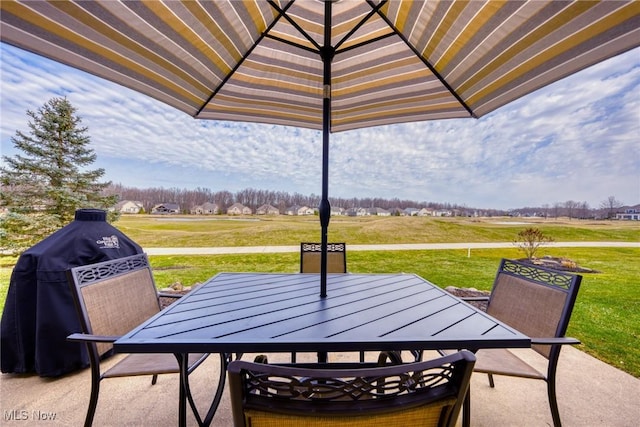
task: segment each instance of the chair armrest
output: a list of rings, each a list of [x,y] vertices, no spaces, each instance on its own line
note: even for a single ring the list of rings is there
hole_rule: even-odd
[[[114,342],[121,337],[119,336],[105,336],[88,334],[80,333],[75,333],[68,336],[67,339],[68,341],[91,342]]]
[[[177,299],[181,298],[183,295],[184,294],[169,293],[165,293],[159,292],[158,295],[158,297],[170,298]]]
[[[162,297],[169,298],[178,299],[184,296],[185,294],[186,293],[168,292],[158,292],[158,297]],[[202,283],[196,283],[198,284],[194,284],[191,288],[191,290],[195,290],[196,289],[202,285]]]
[[[531,341],[532,344],[545,345],[563,345],[567,344],[572,345],[580,344],[581,342],[575,338],[567,337],[559,337],[555,338],[552,337],[548,338],[532,338]]]
[[[461,300],[466,301],[487,301],[489,300],[489,296],[479,296],[477,297],[460,297]]]

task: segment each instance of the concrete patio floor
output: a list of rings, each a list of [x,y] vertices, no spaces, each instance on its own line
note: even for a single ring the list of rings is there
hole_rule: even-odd
[[[557,390],[561,416],[564,426],[637,426],[640,419],[640,380],[608,365],[574,348],[564,348],[560,359]],[[84,422],[90,387],[90,375],[88,369],[56,379],[42,378],[35,375],[1,374],[0,379],[0,393],[1,425],[44,426],[81,426]],[[153,387],[149,377],[143,377],[106,380],[102,382],[94,426],[173,426],[177,424],[177,375],[163,375]],[[547,399],[546,386],[543,381],[497,377],[495,389],[490,389],[485,375],[474,374],[472,381],[472,426],[543,426],[552,425]],[[219,366],[219,357],[210,358],[190,377],[196,402],[204,408],[210,400],[216,384]],[[220,407],[212,425],[223,427],[232,425],[228,391],[226,390]],[[288,355],[270,355],[269,362],[288,361]],[[196,426],[195,418],[189,413],[188,425]],[[543,361],[534,356],[530,361],[537,365]],[[104,363],[109,365],[121,356],[117,356]],[[252,360],[254,355],[244,355],[243,360]],[[300,355],[298,359],[311,358],[315,355]],[[340,355],[331,354],[330,358],[343,359]]]

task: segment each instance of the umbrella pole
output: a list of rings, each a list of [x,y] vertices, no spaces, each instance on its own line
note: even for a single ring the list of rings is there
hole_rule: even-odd
[[[330,219],[330,212],[331,210],[327,195],[328,183],[328,178],[327,174],[328,170],[328,131],[323,134],[323,149],[322,196],[319,208],[319,212],[321,227],[321,269],[320,267],[321,291],[320,296],[324,298],[327,296],[327,257],[328,235],[328,227]]]
[[[329,137],[329,122],[330,100],[325,93],[323,101],[323,139],[322,162],[322,196],[319,207],[319,214],[321,226],[321,263],[320,267],[321,291],[320,296],[323,298],[327,296],[327,263],[328,227],[330,220],[330,216],[331,210],[328,198],[328,191]],[[327,92],[328,85],[325,85],[325,92]]]
[[[331,63],[335,52],[331,44],[332,1],[325,1],[324,45],[321,51],[321,55],[323,63],[323,140],[322,163],[322,196],[319,208],[319,212],[321,227],[321,264],[320,272],[321,290],[320,295],[322,299],[327,296],[327,257],[328,227],[330,219],[331,210],[328,196],[329,143],[331,102]]]

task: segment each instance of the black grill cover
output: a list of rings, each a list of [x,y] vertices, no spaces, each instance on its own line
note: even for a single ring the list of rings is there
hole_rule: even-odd
[[[0,326],[0,368],[3,373],[37,373],[41,376],[58,376],[89,365],[84,344],[67,342],[66,337],[72,333],[81,331],[66,275],[69,268],[142,253],[141,247],[115,228],[106,222],[106,212],[102,210],[82,209],[75,212],[75,220],[27,250],[21,255],[13,271]]]

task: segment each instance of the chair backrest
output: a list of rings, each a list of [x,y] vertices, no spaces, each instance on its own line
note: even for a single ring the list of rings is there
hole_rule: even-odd
[[[237,361],[231,362],[228,368],[229,383],[234,426],[238,427],[268,425],[283,427],[303,425],[307,427],[346,426],[454,426],[467,390],[476,356],[466,350],[442,358],[422,362],[371,368],[337,369],[328,368],[316,369],[283,366]]]
[[[566,331],[580,285],[582,276],[566,272],[553,270],[529,263],[503,259],[498,270],[487,308],[487,313],[533,338],[563,337]],[[536,345],[532,347],[541,354],[548,358],[551,350],[551,346],[545,345]]]
[[[313,243],[303,242],[301,244],[300,273],[319,273],[321,264],[321,243]],[[346,260],[346,243],[327,243],[327,273],[347,273]]]
[[[160,311],[158,295],[146,253],[131,256],[73,268],[67,272],[69,282],[82,328],[84,333],[105,336],[121,336]],[[95,347],[89,346],[89,352],[96,351],[99,356],[111,351],[112,346],[108,343],[100,343]]]

